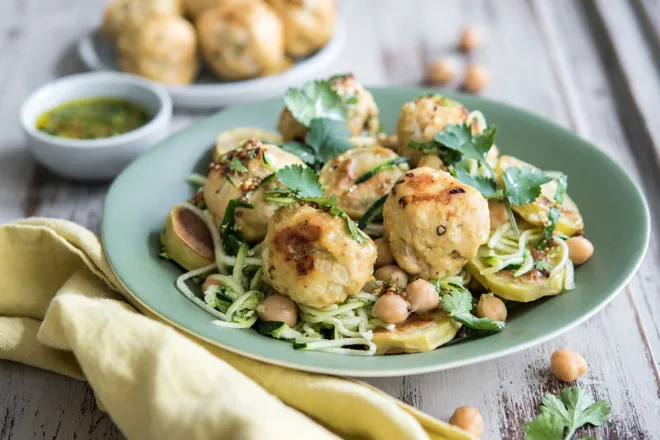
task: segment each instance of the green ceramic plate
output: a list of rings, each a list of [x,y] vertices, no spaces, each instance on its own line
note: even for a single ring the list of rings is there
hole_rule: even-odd
[[[587,235],[596,248],[594,257],[576,272],[577,288],[571,292],[523,306],[511,313],[506,330],[499,334],[458,343],[426,353],[375,357],[355,357],[292,350],[291,344],[262,336],[254,331],[221,328],[211,324],[212,317],[181,295],[174,286],[175,279],[182,271],[174,265],[157,257],[159,246],[158,235],[166,215],[173,205],[189,197],[193,190],[184,180],[191,171],[204,172],[214,139],[220,131],[239,126],[255,126],[274,130],[283,103],[279,99],[229,109],[207,118],[172,136],[128,167],[115,181],[106,198],[102,229],[106,253],[117,275],[139,302],[169,322],[211,343],[252,358],[297,369],[349,376],[392,376],[429,372],[480,362],[519,351],[557,336],[589,318],[611,300],[633,276],[645,252],[649,236],[649,212],[640,190],[616,162],[593,146],[569,132],[527,112],[502,104],[470,96],[451,95],[470,108],[482,110],[489,122],[500,126],[497,144],[503,153],[514,155],[543,169],[564,171],[569,177],[569,193],[578,205],[585,220]],[[386,130],[394,131],[398,114],[403,103],[431,90],[408,88],[373,89]]]

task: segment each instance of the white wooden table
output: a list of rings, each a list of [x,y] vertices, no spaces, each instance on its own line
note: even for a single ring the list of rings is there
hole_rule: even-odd
[[[660,218],[659,152],[660,144],[660,0],[347,0],[342,3],[342,14],[348,24],[350,43],[332,71],[352,71],[367,85],[419,84],[425,62],[441,55],[455,56],[462,64],[467,60],[454,52],[455,39],[463,25],[470,24],[481,27],[485,34],[484,47],[470,58],[489,67],[493,80],[484,95],[523,107],[576,131],[619,160],[644,188],[654,219]],[[419,376],[370,380],[375,386],[436,417],[447,419],[456,406],[468,404],[478,407],[487,422],[484,438],[522,438],[523,423],[534,415],[542,393],[558,391],[562,386],[551,378],[548,369],[550,352],[563,345],[580,351],[591,367],[581,384],[613,405],[610,424],[588,432],[601,439],[660,439],[660,266],[658,224],[654,224],[649,251],[639,273],[622,293],[599,314],[562,337],[519,354],[475,366]],[[81,71],[72,46],[81,33],[98,20],[105,0],[0,0],[0,222],[33,215],[67,218],[98,231],[106,186],[69,183],[36,165],[26,151],[17,120],[18,107],[33,89],[57,77]],[[56,438],[61,439],[124,438],[108,417],[96,408],[93,393],[86,384],[18,364],[0,361],[0,439]],[[174,130],[204,115],[177,114]]]

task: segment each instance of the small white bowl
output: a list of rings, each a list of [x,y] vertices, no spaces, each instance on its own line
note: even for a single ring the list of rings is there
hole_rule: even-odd
[[[165,89],[161,86],[133,75],[107,72],[71,75],[47,84],[32,94],[24,103],[20,111],[20,120],[27,139],[28,146],[37,161],[57,173],[70,178],[84,180],[108,180],[114,177],[135,158],[168,135],[172,112],[172,101]],[[124,134],[105,138],[85,140],[71,139],[49,135],[37,129],[36,124],[38,118],[44,113],[60,105],[77,99],[106,97],[126,99],[142,106],[152,115],[152,119],[144,126]]]

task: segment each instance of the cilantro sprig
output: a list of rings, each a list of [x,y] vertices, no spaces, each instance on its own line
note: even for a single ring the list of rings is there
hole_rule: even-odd
[[[342,218],[345,222],[352,238],[357,242],[361,244],[366,242],[367,238],[352,219],[342,210],[338,206],[338,199],[334,195],[328,198],[323,198],[323,190],[318,180],[316,173],[310,168],[299,165],[289,165],[279,170],[276,174],[278,181],[286,187],[266,192],[266,199],[269,201],[284,204],[292,204],[297,202],[308,203],[332,215]]]
[[[502,178],[504,185],[500,184],[494,171],[486,159],[486,156],[493,145],[498,131],[497,126],[490,125],[481,134],[473,134],[471,124],[449,125],[441,132],[436,134],[432,141],[420,143],[413,142],[408,146],[426,153],[433,151],[442,156],[444,162],[452,166],[452,172],[458,180],[477,189],[487,198],[493,198],[500,199],[504,202],[514,234],[519,236],[519,230],[511,207],[532,203],[541,193],[541,185],[552,180],[540,171],[529,167],[521,168],[507,168],[504,172]],[[487,172],[488,176],[474,176],[458,164],[462,158],[470,158],[477,161]],[[447,156],[447,149],[453,152],[459,156],[451,157]]]
[[[223,247],[229,255],[236,255],[240,247],[245,241],[242,233],[238,230],[236,228],[235,214],[236,208],[243,208],[252,209],[254,206],[239,199],[232,199],[229,202],[224,214],[221,226],[221,235]]]
[[[562,207],[567,191],[567,177],[565,174],[561,174],[556,178],[557,186],[554,196],[554,202],[548,214],[548,221],[543,229],[545,241],[547,241],[551,239],[555,230],[562,211]]]
[[[558,397],[548,393],[543,396],[539,416],[525,425],[524,430],[526,435],[524,440],[570,440],[577,430],[583,426],[589,424],[596,426],[600,426],[606,423],[611,409],[606,400],[595,401],[593,397],[577,386],[566,387],[560,392]]]
[[[471,313],[473,308],[473,298],[471,293],[462,285],[453,283],[446,283],[439,281],[433,281],[432,283],[441,296],[441,308],[454,320],[473,330],[492,333],[501,332],[505,327],[505,323],[501,321],[497,321],[486,318],[478,318]]]
[[[318,118],[345,121],[347,116],[347,108],[341,97],[331,86],[331,81],[317,80],[305,83],[301,89],[289,88],[285,93],[283,98],[286,106],[296,120],[304,126],[309,127],[312,120]]]
[[[308,165],[318,170],[329,160],[355,147],[347,140],[351,135],[346,125],[345,121],[323,118],[316,118],[311,120],[308,131],[305,138],[305,143],[295,141],[287,142],[282,145],[282,149],[296,155]]]

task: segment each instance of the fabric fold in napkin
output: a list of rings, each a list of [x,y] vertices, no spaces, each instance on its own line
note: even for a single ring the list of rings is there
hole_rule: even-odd
[[[428,416],[374,388],[352,380],[297,371],[267,364],[231,353],[176,330],[155,317],[142,315],[129,303],[132,299],[113,274],[98,238],[85,228],[64,220],[33,218],[0,227],[0,358],[35,366],[89,382],[101,406],[129,439],[306,439],[432,439],[463,440],[472,438],[469,434]]]

